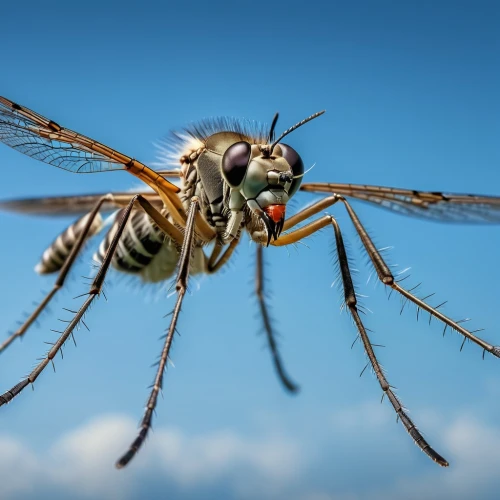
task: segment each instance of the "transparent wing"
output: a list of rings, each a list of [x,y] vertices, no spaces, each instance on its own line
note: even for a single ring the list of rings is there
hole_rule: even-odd
[[[486,224],[491,223],[500,223],[500,197],[468,194],[454,194],[438,192],[429,192],[378,186],[326,183],[306,183],[301,186],[302,191],[314,192],[335,193],[376,204],[384,208],[407,215],[447,222]]]
[[[0,96],[0,141],[29,156],[63,169],[79,173],[87,173],[106,170],[124,169],[124,155],[120,155],[112,149],[100,144],[85,136],[61,127],[54,122],[26,108],[20,106]]]
[[[96,202],[108,193],[101,193],[99,194],[53,197],[31,198],[19,199],[0,201],[0,210],[12,211],[19,213],[31,215],[52,216],[83,215],[94,209]],[[101,211],[105,212],[125,207],[135,194],[141,194],[152,204],[159,209],[163,209],[163,204],[158,194],[149,191],[145,192],[130,192],[112,193],[113,199],[109,201],[105,201],[101,207]]]
[[[27,155],[60,168],[77,173],[88,173],[133,168],[134,172],[139,172],[143,170],[152,171],[147,166],[136,160],[90,138],[65,128],[29,109],[21,106],[3,97],[0,97],[0,141],[17,150]],[[163,185],[173,192],[179,192],[178,188],[164,179]]]

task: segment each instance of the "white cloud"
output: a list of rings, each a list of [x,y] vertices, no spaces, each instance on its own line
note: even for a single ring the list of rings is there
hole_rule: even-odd
[[[311,442],[298,432],[292,439],[282,434],[270,433],[256,438],[229,430],[218,431],[201,435],[188,435],[174,428],[157,428],[132,464],[123,471],[116,471],[113,466],[115,460],[127,447],[137,430],[135,423],[126,416],[102,416],[64,435],[48,450],[35,452],[24,443],[0,434],[0,475],[2,483],[1,499],[51,498],[54,491],[61,498],[123,499],[142,498],[144,488],[156,481],[156,488],[169,492],[171,500],[186,497],[206,498],[205,492],[224,491],[227,498],[241,499],[334,500],[409,500],[453,498],[457,500],[495,498],[500,484],[500,428],[487,425],[476,416],[457,415],[447,423],[431,412],[419,414],[419,419],[431,437],[439,436],[437,448],[452,462],[448,470],[433,465],[414,448],[407,468],[397,467],[401,450],[370,445],[395,434],[396,428],[390,410],[383,405],[365,403],[356,407],[340,410],[334,417],[330,435],[324,435],[320,442]],[[344,456],[347,462],[341,466],[343,478],[325,457],[341,440],[346,437],[349,445],[362,438],[368,458],[360,457],[365,468],[375,456],[382,471],[376,485],[369,484],[357,472],[357,460],[344,454],[341,446],[335,450],[339,457]],[[400,432],[399,439],[410,439]]]
[[[105,416],[94,420],[82,427],[76,429],[60,438],[50,450],[45,457],[39,456],[40,461],[45,464],[45,472],[49,483],[78,492],[82,496],[92,497],[98,495],[109,498],[125,498],[133,480],[133,475],[116,471],[113,465],[120,451],[124,451],[125,436],[130,438],[135,435],[135,427],[130,419],[122,416]],[[151,450],[147,450],[145,454],[150,454]]]
[[[34,483],[31,479],[39,476],[39,463],[37,457],[26,447],[21,443],[14,440],[8,437],[4,437],[0,439],[0,477],[2,478],[1,491],[4,498],[12,494],[25,493],[33,491]],[[18,473],[23,470],[23,474]],[[27,482],[26,477],[30,478]]]
[[[173,431],[155,432],[155,451],[160,458],[166,470],[172,470],[175,474],[176,480],[186,485],[195,482],[210,482],[228,472],[234,472],[235,466],[247,468],[269,480],[283,481],[292,477],[299,461],[299,451],[297,445],[282,438],[273,437],[268,440],[261,440],[253,441],[248,438],[244,438],[233,432],[227,431],[218,432],[211,435],[194,438],[182,437],[181,433]]]
[[[61,437],[48,451],[37,454],[11,438],[0,435],[0,477],[9,479],[2,488],[2,498],[23,498],[31,492],[58,490],[82,498],[130,498],[139,493],[133,490],[144,474],[154,474],[186,490],[200,488],[223,481],[241,498],[254,498],[255,492],[264,486],[268,493],[280,490],[284,484],[289,484],[300,469],[301,458],[297,444],[282,437],[272,435],[267,438],[252,439],[230,431],[222,431],[200,436],[187,436],[179,430],[158,428],[131,465],[123,471],[114,470],[113,463],[126,448],[138,430],[131,418],[120,416],[103,416]]]
[[[342,495],[318,492],[317,494],[305,495],[304,499],[324,498],[329,499],[351,498],[355,500],[419,500],[439,500],[451,498],[455,500],[484,499],[497,499],[500,486],[500,427],[486,424],[478,415],[460,413],[446,420],[432,410],[420,411],[415,419],[430,441],[450,462],[450,468],[441,468],[433,464],[422,454],[419,460],[417,447],[412,450],[415,460],[410,457],[407,469],[398,468],[394,475],[390,473],[392,463],[397,466],[389,455],[394,451],[394,442],[387,448],[382,449],[380,443],[386,442],[389,436],[399,435],[398,443],[404,444],[402,440],[411,439],[398,430],[394,424],[393,414],[390,407],[373,402],[364,402],[355,406],[341,409],[334,414],[331,420],[335,432],[353,442],[366,439],[366,457],[374,453],[369,442],[378,443],[374,457],[387,473],[381,476],[383,486],[372,487],[368,484],[353,482]],[[402,454],[402,449],[398,447],[395,457]]]
[[[414,475],[410,478],[401,478],[385,490],[371,492],[369,496],[370,500],[382,499],[387,500],[404,498],[408,500],[434,500],[451,498],[455,500],[484,499],[497,499],[500,482],[498,471],[500,467],[500,429],[485,424],[475,417],[464,415],[460,415],[447,424],[441,421],[437,430],[445,452],[445,456],[450,459],[450,467],[446,469],[436,467],[424,474]]]

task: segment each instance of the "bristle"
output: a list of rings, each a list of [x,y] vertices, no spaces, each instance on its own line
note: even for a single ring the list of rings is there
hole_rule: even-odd
[[[157,161],[151,164],[154,168],[159,169],[164,168],[179,167],[179,160],[182,156],[187,155],[203,146],[206,140],[212,135],[221,132],[234,132],[241,135],[242,139],[252,144],[262,144],[267,143],[268,125],[254,121],[229,117],[215,117],[202,120],[194,123],[178,131],[173,131],[161,141],[154,144],[158,148]]]

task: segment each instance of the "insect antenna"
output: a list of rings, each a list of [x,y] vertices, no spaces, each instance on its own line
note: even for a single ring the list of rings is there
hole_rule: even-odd
[[[315,113],[312,115],[299,122],[282,133],[280,137],[271,144],[270,149],[271,155],[274,148],[284,137],[303,125],[312,120],[320,116],[325,113],[325,110],[322,110],[322,111]],[[273,121],[273,125],[275,120],[277,121],[277,115],[275,115],[275,119]]]
[[[268,136],[267,142],[270,143],[275,140],[275,128],[279,117],[279,113],[277,112],[274,116],[272,121]]]

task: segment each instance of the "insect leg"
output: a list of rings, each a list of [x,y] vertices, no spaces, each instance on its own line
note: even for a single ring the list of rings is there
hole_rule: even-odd
[[[264,325],[276,370],[280,379],[284,385],[289,391],[294,392],[298,391],[299,387],[289,380],[282,366],[281,361],[274,336],[263,291],[264,284],[262,247],[260,244],[257,249],[256,292]],[[285,221],[283,230],[287,230],[336,203],[340,199],[336,194],[322,199],[310,206],[302,210]],[[286,245],[295,242],[304,238],[326,226],[330,223],[330,217],[326,216],[303,227],[291,233],[283,234],[275,241],[270,244],[278,246]]]
[[[286,234],[282,233],[277,240],[271,242],[271,245],[276,246],[282,246],[294,243],[304,238],[329,225],[329,215],[320,219],[318,219],[302,227]],[[283,228],[284,231],[293,227],[312,216],[331,206],[341,199],[338,195],[334,195],[323,199],[304,209],[299,212],[285,221]]]
[[[0,406],[9,402],[22,391],[25,387],[34,382],[46,367],[54,358],[59,350],[60,350],[82,318],[89,307],[94,300],[101,292],[105,277],[108,270],[117,247],[120,238],[134,206],[140,195],[135,195],[131,199],[128,205],[124,211],[116,232],[107,251],[103,261],[91,285],[87,298],[59,338],[30,374],[20,382],[0,396]]]
[[[285,220],[283,227],[283,232],[293,227],[303,221],[314,215],[315,215],[336,203],[341,197],[335,194],[334,195],[326,197],[322,199],[307,207],[291,217]]]
[[[296,392],[299,388],[287,376],[283,367],[272,328],[268,310],[265,301],[263,290],[264,284],[262,254],[262,246],[257,246],[257,265],[256,284],[255,289],[269,344],[273,358],[274,364],[279,377],[285,387],[291,392]],[[308,207],[286,220],[283,229],[289,229],[337,202],[340,198],[334,195],[323,199]],[[215,272],[226,263],[239,241],[234,239],[220,259],[214,264],[221,251],[220,245],[215,247],[209,261],[209,272]],[[296,241],[320,229],[315,221],[311,227],[307,226],[299,230],[299,236]],[[289,244],[289,240],[288,235],[282,234],[280,238],[271,244],[279,246]],[[324,221],[320,222],[321,228],[329,224],[329,218]],[[292,238],[296,238],[297,234],[294,231]]]
[[[384,374],[383,370],[378,361],[365,328],[361,320],[356,306],[357,302],[356,295],[351,276],[347,257],[341,232],[336,220],[332,216],[331,221],[335,234],[338,257],[344,290],[345,302],[356,325],[366,353],[380,385],[406,430],[423,452],[427,454],[430,458],[438,464],[445,467],[449,465],[447,461],[440,455],[428,444],[409,417],[397,396],[395,395]]]
[[[183,235],[181,231],[175,226],[166,219],[146,198],[141,195],[137,196],[137,202],[158,226],[163,232],[173,240],[180,246],[182,246],[183,240]]]
[[[233,253],[236,247],[239,243],[239,239],[235,238],[231,242],[226,249],[220,258],[218,258],[220,254],[222,249],[222,245],[216,244],[208,261],[208,272],[211,274],[215,273],[221,269],[229,260]]]
[[[344,204],[350,217],[374,267],[381,282],[390,287],[415,304],[465,337],[478,345],[495,356],[500,358],[500,347],[489,344],[442,313],[414,295],[409,291],[400,286],[394,278],[387,265],[373,243],[367,232],[361,223],[358,217],[348,202],[341,197],[341,200]]]
[[[262,318],[273,360],[274,365],[279,378],[287,390],[293,393],[298,391],[299,387],[288,378],[282,365],[282,362],[279,353],[265,299],[264,292],[264,274],[263,253],[263,249],[261,245],[257,245],[257,251],[256,274],[256,280],[255,291],[257,296]]]
[[[356,305],[357,299],[352,281],[346,253],[341,233],[336,221],[331,215],[326,215],[301,228],[279,237],[273,244],[279,246],[294,243],[314,233],[331,224],[334,229],[339,263],[343,282],[346,305],[352,315],[370,362],[382,389],[387,396],[403,425],[418,446],[433,460],[441,466],[448,466],[448,462],[430,447],[411,420],[389,384],[377,359],[365,328],[359,316]]]
[[[208,223],[201,214],[202,213],[197,212],[196,217],[196,233],[205,241],[210,241],[214,239],[217,233]]]
[[[177,300],[172,313],[171,321],[160,358],[156,375],[143,418],[141,422],[141,427],[138,435],[132,443],[127,451],[116,463],[116,468],[121,468],[125,467],[138,451],[145,440],[150,429],[154,410],[156,406],[158,395],[162,387],[164,373],[170,348],[172,344],[178,318],[188,282],[190,263],[194,240],[195,222],[195,216],[199,209],[199,201],[197,197],[192,197],[187,216],[186,226],[184,235],[184,239],[179,260],[179,266],[176,281]]]
[[[285,234],[282,233],[277,240],[271,242],[271,245],[276,246],[283,246],[298,242],[304,238],[309,236],[329,225],[331,220],[331,215],[325,215],[319,219],[315,220],[304,226],[289,233]]]
[[[49,293],[45,297],[23,324],[0,345],[0,353],[6,349],[17,337],[22,337],[31,325],[36,321],[38,317],[58,291],[63,287],[65,280],[81,249],[90,232],[93,223],[98,214],[103,203],[112,200],[112,195],[106,195],[98,200],[91,212],[87,215],[87,220],[81,232],[64,262],[59,272],[57,279]]]

